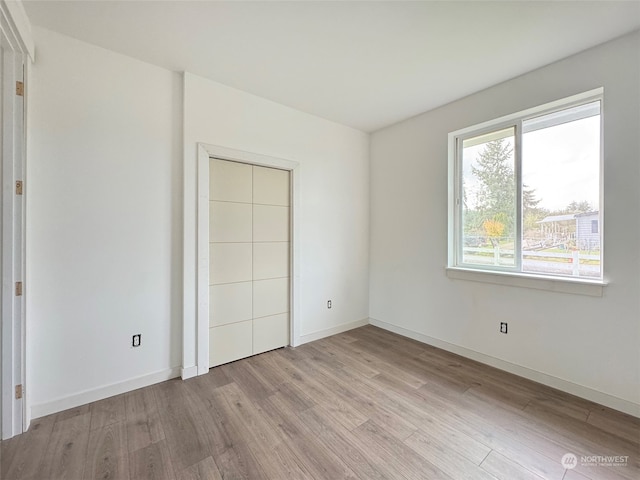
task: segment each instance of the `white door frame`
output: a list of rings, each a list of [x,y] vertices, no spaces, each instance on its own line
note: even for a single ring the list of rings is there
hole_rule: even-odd
[[[30,411],[27,399],[26,379],[25,292],[18,296],[16,282],[22,282],[23,293],[25,289],[25,200],[26,196],[25,165],[26,133],[25,115],[27,88],[26,73],[29,60],[33,60],[34,48],[29,23],[21,3],[0,0],[0,44],[2,51],[1,91],[2,99],[2,125],[1,129],[2,149],[2,242],[1,259],[2,263],[1,316],[1,371],[2,375],[1,390],[1,439],[8,439],[27,430],[30,420]],[[23,82],[23,94],[17,95],[17,82]],[[22,194],[17,193],[16,181],[22,181]],[[22,396],[18,399],[16,388],[21,384]]]
[[[196,244],[197,260],[195,290],[195,296],[197,304],[196,315],[196,340],[195,345],[185,341],[184,346],[185,352],[192,352],[195,346],[195,353],[197,372],[187,372],[183,369],[183,378],[207,373],[209,369],[209,159],[214,158],[261,166],[278,168],[289,171],[291,176],[291,221],[290,310],[290,345],[295,346],[300,345],[299,310],[299,274],[299,242],[300,236],[298,227],[300,166],[298,162],[209,144],[199,143],[197,147],[197,217],[195,238],[190,239],[185,234],[185,241],[194,240]],[[185,293],[185,298],[193,298],[193,296]]]

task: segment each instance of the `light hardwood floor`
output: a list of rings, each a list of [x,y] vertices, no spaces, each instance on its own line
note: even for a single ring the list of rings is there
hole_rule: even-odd
[[[28,433],[1,443],[1,479],[221,479],[467,479],[474,480],[565,479],[640,479],[640,420],[632,417],[371,326],[367,326],[299,347],[277,350],[212,369],[209,374],[182,382],[177,379],[35,420]],[[628,455],[628,466],[582,466],[580,455]],[[565,470],[559,461],[568,451],[578,456],[577,468]]]

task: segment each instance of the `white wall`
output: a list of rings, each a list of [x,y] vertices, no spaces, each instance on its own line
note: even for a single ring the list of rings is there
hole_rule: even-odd
[[[349,327],[368,319],[369,182],[369,136],[361,132],[222,85],[191,74],[184,74],[184,107],[185,191],[194,193],[185,197],[185,231],[188,237],[195,238],[195,219],[196,146],[198,142],[299,162],[300,196],[299,227],[300,243],[300,327],[303,340]],[[195,243],[188,241],[185,245],[185,290],[191,294],[185,294],[185,341],[195,349],[195,315],[196,311],[195,284],[196,268]],[[195,356],[186,351],[185,366],[195,366]],[[330,298],[333,302],[332,310],[328,310],[326,303]]]
[[[43,29],[35,28],[37,59],[32,69],[29,109],[27,247],[27,320],[29,391],[34,417],[131,388],[139,384],[170,376],[181,363],[182,321],[182,110],[182,76]],[[131,336],[142,332],[142,347],[131,349]]]
[[[369,135],[188,74],[184,76],[36,27],[37,58],[32,71],[29,103],[27,263],[27,348],[30,400],[36,417],[176,375],[182,365],[183,319],[183,206],[186,210],[186,225],[195,228],[195,197],[183,200],[183,167],[187,182],[195,182],[196,141],[293,160],[300,162],[301,211],[300,294],[302,335],[324,334],[368,319]],[[186,334],[195,342],[195,298],[186,298]],[[186,285],[195,279],[195,245],[185,245],[185,254],[193,259]],[[142,347],[130,348],[131,335],[142,332]],[[333,309],[326,309],[326,300],[333,299]]]
[[[640,415],[640,217],[638,213],[640,205],[640,79],[639,68],[640,34],[636,33],[603,45],[374,133],[371,145],[371,224],[370,313],[373,322],[469,354],[477,351],[482,359],[505,366],[513,365],[516,370]],[[444,272],[447,259],[447,133],[600,86],[604,86],[605,277],[611,282],[600,298],[449,279]],[[509,335],[498,334],[500,321],[509,321]]]

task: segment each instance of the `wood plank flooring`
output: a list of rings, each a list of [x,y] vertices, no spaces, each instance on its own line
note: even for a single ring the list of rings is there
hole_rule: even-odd
[[[35,420],[27,433],[0,444],[0,479],[106,479],[328,479],[358,479],[529,480],[640,479],[640,423],[638,419],[371,326],[367,326],[292,349],[281,349],[212,369],[208,374],[185,381],[173,380]],[[625,466],[583,465],[582,455],[615,455],[629,457]],[[577,455],[577,467],[566,471],[559,460],[568,452]]]

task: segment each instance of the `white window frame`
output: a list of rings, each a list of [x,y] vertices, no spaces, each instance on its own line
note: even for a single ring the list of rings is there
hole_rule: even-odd
[[[448,214],[448,258],[447,275],[452,278],[572,293],[601,296],[606,283],[604,273],[604,233],[603,155],[603,87],[589,91],[485,122],[449,133],[448,138],[449,183]],[[595,279],[523,272],[521,263],[522,241],[522,187],[521,156],[522,123],[533,118],[595,101],[600,101],[600,145],[599,226],[601,261],[601,278]],[[514,247],[515,265],[510,266],[464,264],[462,260],[463,237],[462,232],[462,205],[463,181],[461,172],[462,156],[462,142],[466,139],[508,128],[514,128],[515,137],[514,152],[515,157],[514,170],[517,184],[516,227]]]

